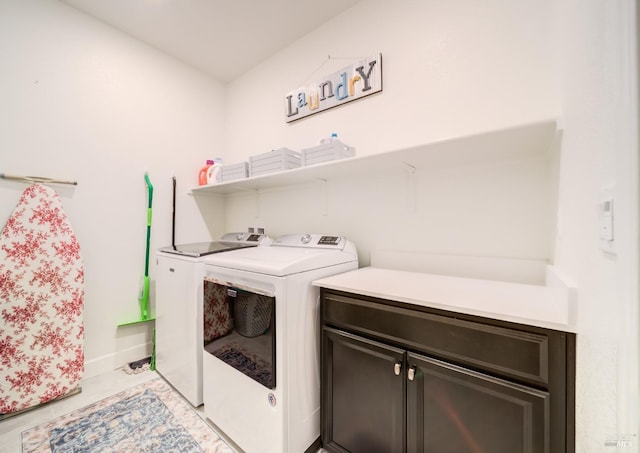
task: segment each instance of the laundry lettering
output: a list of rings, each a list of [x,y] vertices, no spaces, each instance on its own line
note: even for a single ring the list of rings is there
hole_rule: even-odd
[[[364,82],[365,86],[362,90],[363,91],[367,91],[371,89],[371,87],[369,83],[369,79],[371,75],[373,69],[377,61],[373,61],[369,63],[369,69],[366,75],[365,75],[363,71],[364,67],[362,66],[361,66],[355,69],[360,75],[362,78]]]
[[[326,76],[305,86],[292,91],[285,96],[285,107],[286,121],[290,122],[309,115],[382,91],[381,54],[361,60],[354,64]]]

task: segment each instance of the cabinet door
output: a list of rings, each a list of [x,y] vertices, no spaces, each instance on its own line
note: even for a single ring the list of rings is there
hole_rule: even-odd
[[[403,453],[405,448],[405,431],[404,426],[406,413],[405,398],[404,350],[368,340],[364,338],[324,326],[323,330],[322,427],[323,448],[333,452],[370,453]]]
[[[407,428],[407,452],[414,453],[549,453],[549,395],[545,392],[512,383],[437,360],[409,353],[407,361],[408,365],[407,397],[408,401]]]

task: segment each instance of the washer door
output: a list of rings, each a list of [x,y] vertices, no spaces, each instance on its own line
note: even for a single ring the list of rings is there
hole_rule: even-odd
[[[273,293],[260,289],[215,280],[207,277],[204,281],[203,306],[204,350],[267,388],[274,389],[276,384],[275,355],[276,328],[275,321],[275,297]]]

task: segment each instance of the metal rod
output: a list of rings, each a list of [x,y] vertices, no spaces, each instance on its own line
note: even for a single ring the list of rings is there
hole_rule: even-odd
[[[78,185],[77,181],[69,181],[53,179],[44,177],[36,176],[20,176],[8,175],[0,172],[0,178],[8,180],[20,181],[24,181],[36,183],[50,183],[59,184]]]
[[[176,178],[174,175],[172,179],[173,183],[173,192],[172,213],[172,240],[171,244],[174,248],[175,250],[175,229],[176,207]]]

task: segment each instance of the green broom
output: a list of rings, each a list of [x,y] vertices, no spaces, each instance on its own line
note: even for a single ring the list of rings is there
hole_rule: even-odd
[[[150,287],[149,270],[149,263],[150,241],[152,213],[153,187],[147,172],[144,177],[146,183],[148,195],[147,221],[146,236],[145,269],[144,277],[141,282],[139,297],[138,297],[140,308],[140,319],[130,322],[119,324],[118,327],[122,327],[151,321],[155,318],[150,318],[148,313],[149,291]],[[155,370],[155,330],[154,328],[152,342],[152,356],[129,364],[128,368],[134,372],[142,367],[145,363],[149,363],[151,370]]]
[[[153,188],[147,172],[144,176],[147,187],[148,199],[147,220],[146,237],[145,272],[141,282],[139,297],[140,313],[140,319],[125,323],[119,324],[119,327],[126,326],[151,321],[155,319],[149,317],[148,308],[150,283],[149,274],[149,263],[150,243],[152,210]]]

